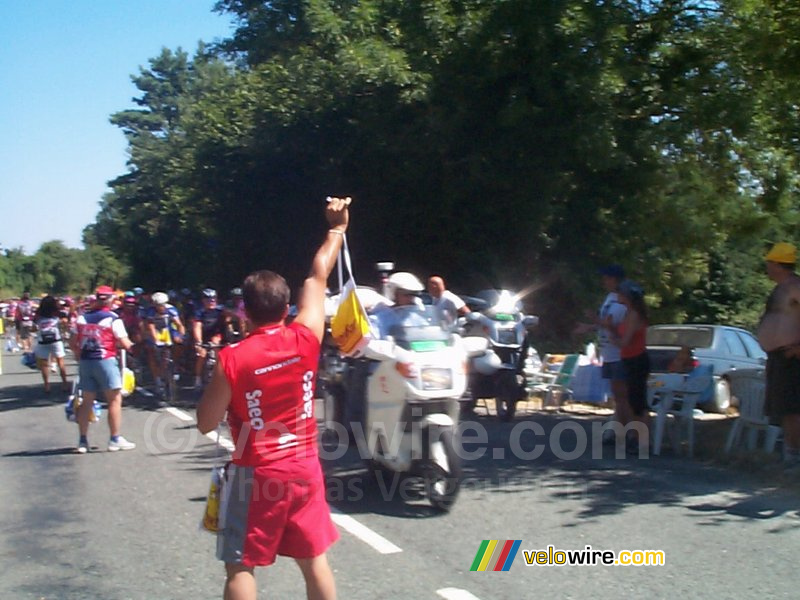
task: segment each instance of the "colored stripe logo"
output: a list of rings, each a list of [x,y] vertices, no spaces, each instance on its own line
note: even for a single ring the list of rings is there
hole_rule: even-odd
[[[518,552],[521,544],[521,540],[483,540],[475,557],[471,566],[470,571],[508,571],[510,568]]]

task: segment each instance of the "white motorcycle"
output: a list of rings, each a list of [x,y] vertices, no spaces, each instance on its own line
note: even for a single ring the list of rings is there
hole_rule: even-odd
[[[527,374],[526,365],[529,355],[536,352],[529,343],[529,331],[538,324],[538,316],[524,315],[518,295],[506,290],[484,290],[474,299],[477,310],[468,314],[462,319],[465,335],[475,335],[485,337],[488,346],[485,352],[471,359],[469,381],[470,392],[464,408],[470,413],[479,398],[495,398],[496,411],[499,419],[505,422],[514,419],[517,403],[527,395]]]
[[[462,474],[459,447],[456,431],[460,399],[467,385],[466,369],[468,354],[479,354],[486,350],[486,340],[479,338],[464,339],[443,325],[437,310],[431,306],[409,306],[386,309],[396,311],[397,324],[391,328],[389,339],[372,341],[364,354],[368,358],[379,362],[368,376],[366,386],[365,447],[367,465],[375,472],[382,470],[420,475],[423,479],[427,497],[433,506],[442,510],[451,509],[459,490]]]

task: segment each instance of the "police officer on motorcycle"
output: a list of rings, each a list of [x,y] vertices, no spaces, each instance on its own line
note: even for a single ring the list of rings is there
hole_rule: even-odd
[[[421,305],[419,294],[424,290],[424,286],[420,280],[412,274],[407,272],[397,272],[389,277],[386,287],[386,293],[389,300],[393,302],[392,306],[380,305],[369,317],[374,331],[379,339],[386,339],[390,334],[392,328],[400,322],[400,311],[404,311],[413,306]],[[370,371],[372,361],[366,358],[358,358],[352,360],[347,378],[347,391],[345,411],[345,420],[348,431],[352,436],[354,423],[360,423],[363,428],[366,399],[366,381]]]

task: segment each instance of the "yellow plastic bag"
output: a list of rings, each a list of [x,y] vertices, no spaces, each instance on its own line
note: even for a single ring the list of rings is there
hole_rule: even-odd
[[[123,397],[129,397],[135,390],[136,384],[134,371],[127,367],[126,360],[127,354],[125,350],[121,350],[121,372],[122,384],[121,393]]]
[[[122,371],[122,385],[121,392],[123,397],[128,397],[134,392],[136,385],[134,372],[129,368],[124,368]]]
[[[347,356],[359,353],[370,340],[370,324],[366,313],[357,296],[353,280],[350,278],[342,291],[340,302],[337,310],[331,321],[331,333],[340,351]]]
[[[349,250],[345,236],[342,252],[339,257],[340,267],[340,285],[341,289],[339,304],[336,312],[331,319],[331,334],[341,353],[349,356],[358,355],[372,338],[369,319],[365,310],[356,292],[356,286],[352,271]],[[349,278],[345,284],[341,286],[341,265],[342,261],[346,267]]]

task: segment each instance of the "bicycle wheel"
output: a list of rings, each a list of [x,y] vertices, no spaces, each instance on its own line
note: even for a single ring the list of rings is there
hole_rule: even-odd
[[[163,346],[159,348],[160,355],[158,359],[161,366],[161,372],[163,383],[162,402],[168,404],[173,403],[176,396],[176,384],[174,378],[174,362],[172,358],[170,347]]]

